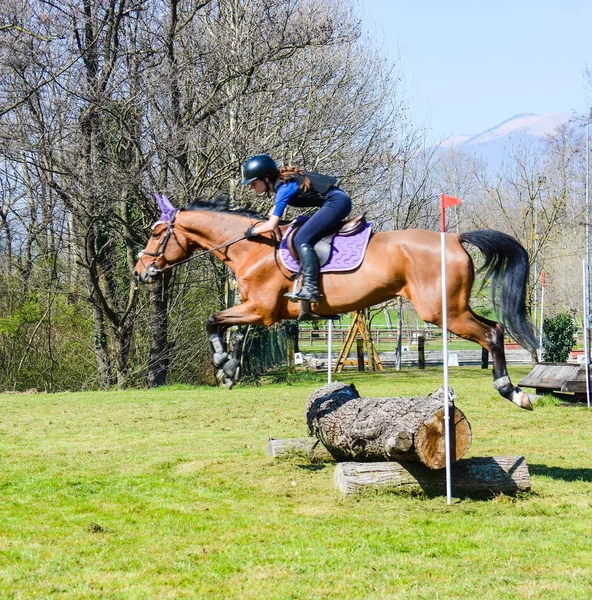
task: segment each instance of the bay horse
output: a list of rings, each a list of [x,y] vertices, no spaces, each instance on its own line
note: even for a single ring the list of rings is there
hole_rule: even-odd
[[[134,276],[139,283],[151,283],[166,270],[190,259],[195,252],[210,253],[234,271],[242,303],[211,315],[206,323],[219,382],[231,388],[238,376],[238,361],[226,352],[221,335],[228,327],[236,325],[271,325],[281,320],[296,320],[299,315],[299,306],[283,296],[292,288],[294,275],[281,264],[278,256],[279,242],[274,234],[266,234],[250,239],[243,237],[247,228],[265,218],[256,213],[239,209],[232,210],[216,202],[197,201],[180,210],[171,207],[153,227],[150,238],[135,267]],[[457,336],[478,343],[492,354],[494,386],[500,395],[523,409],[532,410],[530,399],[520,388],[514,387],[507,373],[504,349],[504,328],[521,346],[533,350],[538,344],[526,310],[526,288],[529,270],[527,251],[512,237],[494,230],[478,230],[459,234],[446,233],[448,330]],[[313,306],[316,314],[327,317],[362,309],[402,296],[412,302],[420,319],[441,327],[441,233],[425,230],[400,230],[372,233],[363,263],[352,272],[323,273],[319,279],[323,297]],[[478,315],[468,306],[474,279],[474,263],[462,243],[476,246],[485,255],[484,272],[492,281],[492,298],[500,319],[499,323]]]

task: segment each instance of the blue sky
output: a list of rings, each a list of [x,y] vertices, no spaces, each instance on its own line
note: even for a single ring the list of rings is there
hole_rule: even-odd
[[[592,71],[592,0],[488,0],[415,0],[359,0],[367,30],[392,57],[400,56],[407,97],[418,120],[430,120],[434,138],[451,135],[479,133],[519,113],[585,112],[592,103],[592,91],[586,84],[583,72],[588,65]]]

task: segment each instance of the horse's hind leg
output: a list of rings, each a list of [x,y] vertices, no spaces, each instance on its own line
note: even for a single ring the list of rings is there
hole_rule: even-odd
[[[465,339],[477,342],[491,353],[493,361],[493,370],[494,386],[500,395],[526,410],[532,410],[532,405],[528,396],[519,387],[514,387],[507,372],[504,345],[504,330],[499,324],[479,316],[469,309],[459,315],[449,317],[448,328],[451,332]]]

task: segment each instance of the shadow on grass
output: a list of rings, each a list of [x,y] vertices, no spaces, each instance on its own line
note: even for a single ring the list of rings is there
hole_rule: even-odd
[[[328,467],[327,466],[333,465],[336,463],[317,463],[313,464],[309,464],[305,465],[303,464],[299,464],[296,466],[300,469],[308,471],[319,471],[323,470]]]
[[[538,464],[529,464],[529,468],[531,475],[536,475],[545,476],[557,480],[561,480],[569,482],[580,481],[592,482],[592,469],[588,469],[584,468],[580,469],[575,468],[571,469]]]

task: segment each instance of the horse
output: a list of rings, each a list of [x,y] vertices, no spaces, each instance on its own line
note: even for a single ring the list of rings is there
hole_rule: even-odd
[[[202,254],[210,253],[234,271],[242,303],[211,315],[206,324],[218,380],[231,389],[239,375],[239,363],[225,350],[222,335],[227,328],[237,325],[271,325],[282,320],[296,320],[299,316],[299,306],[284,296],[292,288],[294,275],[283,266],[278,258],[278,236],[271,233],[248,239],[244,235],[246,229],[265,218],[252,211],[229,208],[217,202],[195,201],[179,211],[167,200],[160,220],[155,223],[146,247],[139,254],[134,273],[137,283],[151,283],[165,271]],[[505,329],[522,346],[531,350],[537,347],[537,340],[526,310],[526,288],[529,271],[528,254],[521,244],[512,237],[496,230],[477,230],[460,234],[446,233],[448,330],[461,338],[478,343],[491,354],[493,363],[493,385],[500,395],[523,409],[533,410],[528,395],[513,385],[507,372],[504,345]],[[421,319],[438,326],[442,325],[441,260],[441,234],[433,231],[408,229],[372,233],[363,262],[351,272],[325,273],[319,276],[322,293],[320,301],[314,305],[314,313],[325,318],[362,309],[402,296],[412,303]],[[474,313],[469,304],[475,273],[474,263],[463,244],[473,245],[484,254],[485,261],[481,269],[491,281],[491,293],[499,323]]]

